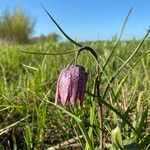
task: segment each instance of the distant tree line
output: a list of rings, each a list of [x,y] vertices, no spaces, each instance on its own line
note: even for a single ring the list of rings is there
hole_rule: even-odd
[[[16,7],[13,11],[11,11],[8,9],[4,10],[0,16],[0,42],[11,43],[18,43],[20,44],[36,42],[42,41],[49,40],[53,42],[57,42],[60,38],[59,35],[53,32],[48,35],[41,34],[40,36],[36,37],[32,37],[32,35],[34,31],[36,20],[26,14],[24,10],[20,7]]]
[[[24,43],[28,42],[30,37],[32,34],[34,30],[35,24],[35,20],[34,20],[30,17],[26,15],[26,14],[21,7],[17,7],[14,11],[11,12],[11,11],[7,9],[1,14],[0,21],[0,39],[2,40],[20,43]]]
[[[57,42],[60,40],[60,37],[57,33],[53,32],[47,35],[42,34],[36,37],[33,37],[31,40],[33,43],[46,41]]]

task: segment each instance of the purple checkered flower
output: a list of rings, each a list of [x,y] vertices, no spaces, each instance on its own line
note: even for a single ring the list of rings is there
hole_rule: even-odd
[[[83,103],[83,100],[86,88],[87,77],[87,73],[86,73],[84,68],[81,66],[76,65],[72,65],[66,68],[61,71],[59,77],[58,76],[57,87],[56,92],[55,101],[63,105],[74,105],[77,101],[78,98],[80,100],[80,104],[82,107]]]

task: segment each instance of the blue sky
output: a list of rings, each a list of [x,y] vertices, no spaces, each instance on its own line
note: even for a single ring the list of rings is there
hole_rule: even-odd
[[[39,4],[42,3],[47,9],[54,18],[71,37],[77,40],[88,40],[107,39],[111,39],[114,35],[118,35],[121,26],[130,8],[133,7],[133,10],[125,30],[124,38],[141,37],[143,36],[150,25],[150,0],[0,0],[0,13],[7,8],[12,9],[16,6],[22,6],[25,11],[37,21],[35,30],[34,35],[47,34],[51,32],[55,32],[60,34],[63,37],[55,26],[49,19],[47,15]]]

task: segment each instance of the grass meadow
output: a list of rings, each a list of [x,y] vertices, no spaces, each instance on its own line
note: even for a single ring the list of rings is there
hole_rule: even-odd
[[[84,67],[88,73],[88,79],[85,97],[84,98],[84,106],[81,108],[78,102],[74,107],[55,105],[55,94],[57,78],[61,70],[71,63],[75,56],[77,47],[69,42],[63,42],[53,43],[53,45],[47,41],[35,44],[25,45],[1,45],[0,48],[0,130],[0,150],[19,150],[17,149],[29,150],[33,149],[38,150],[43,150],[47,149],[51,150],[56,149],[73,149],[77,150],[84,149],[99,149],[99,145],[101,138],[101,130],[103,133],[103,141],[105,149],[112,150],[118,149],[133,150],[150,150],[150,61],[150,40],[147,39],[138,47],[140,40],[133,39],[128,41],[121,41],[116,48],[103,73],[100,84],[100,94],[104,96],[101,102],[103,109],[103,128],[100,130],[99,123],[99,114],[97,97],[94,96],[94,89],[93,85],[95,80],[96,72],[95,63],[89,52],[83,51],[78,59],[78,64]],[[116,42],[114,39],[109,41],[84,42],[81,44],[91,46],[98,55],[99,63],[101,67],[104,65],[112,50]],[[40,53],[50,53],[51,55],[30,54],[21,52],[22,51]],[[106,89],[109,84],[107,92]]]

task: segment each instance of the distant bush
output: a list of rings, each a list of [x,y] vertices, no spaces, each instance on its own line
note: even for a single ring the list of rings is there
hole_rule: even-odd
[[[48,40],[52,41],[53,42],[57,42],[60,38],[60,37],[57,33],[53,32],[54,33],[51,33],[47,36]]]
[[[35,24],[35,20],[32,19],[28,16],[26,14],[23,10],[22,8],[18,7],[16,9],[11,12],[8,9],[3,12],[0,18],[0,39],[6,41],[11,42],[24,43],[28,42],[30,37],[32,34],[34,30]]]
[[[37,37],[33,37],[31,41],[34,42],[41,42],[45,41],[58,42],[61,37],[59,36],[60,35],[54,32],[53,32],[47,35],[41,34],[41,35]]]

